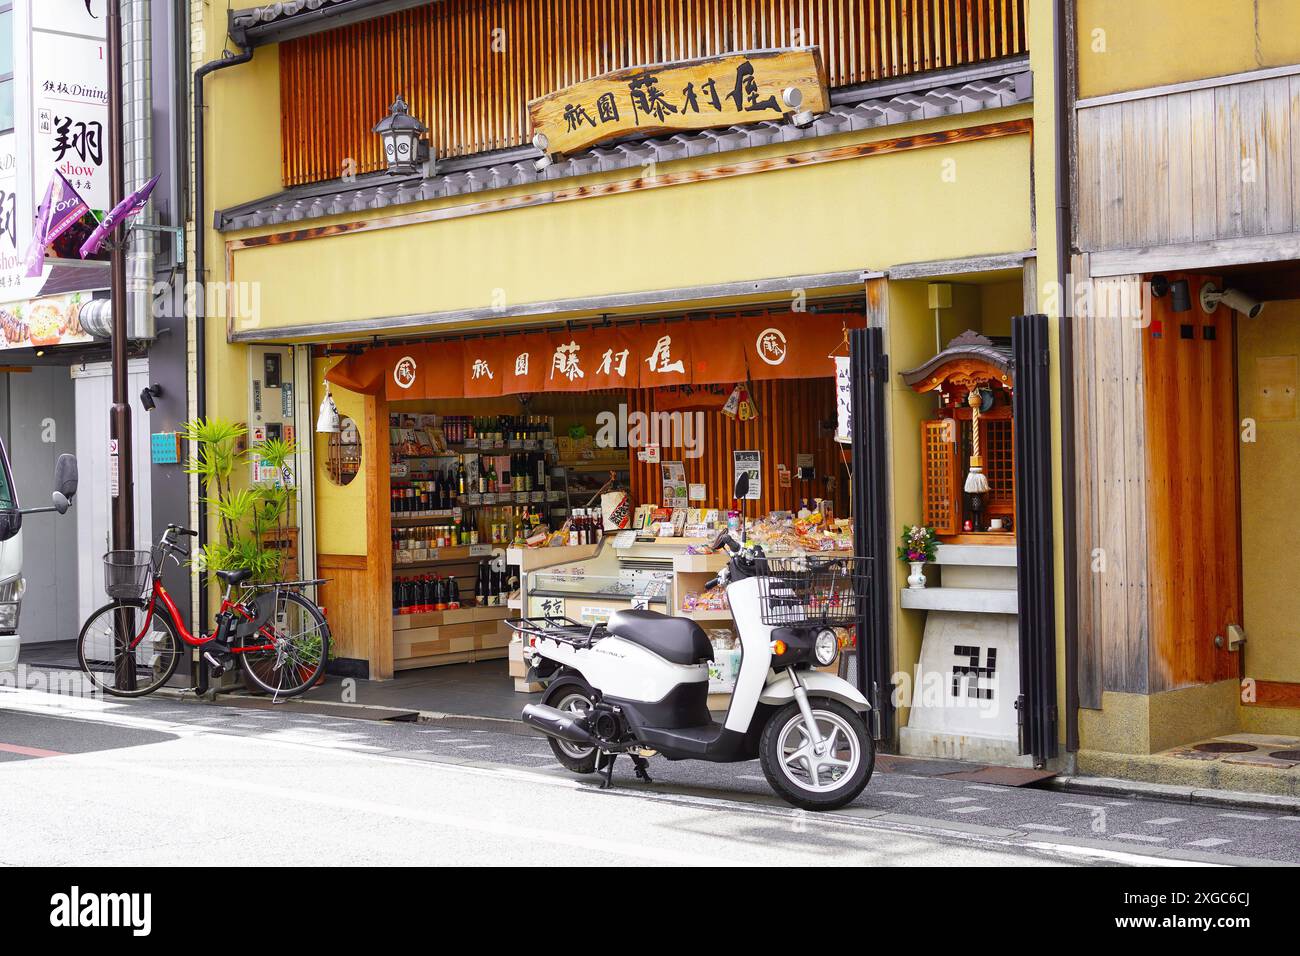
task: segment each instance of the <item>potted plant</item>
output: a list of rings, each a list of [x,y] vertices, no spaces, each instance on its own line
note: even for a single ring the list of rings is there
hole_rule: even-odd
[[[292,508],[295,499],[291,488],[284,484],[260,482],[236,488],[236,474],[256,463],[283,475],[297,451],[295,443],[273,440],[246,447],[242,444],[248,430],[242,425],[214,418],[190,420],[182,425],[182,433],[194,448],[185,470],[199,477],[206,500],[218,519],[218,540],[207,543],[195,561],[208,570],[250,569],[257,583],[271,582],[282,576],[285,551],[279,544],[293,523]]]
[[[927,526],[912,525],[904,527],[897,557],[909,563],[910,573],[907,579],[909,588],[916,589],[926,588],[926,579],[923,569],[925,563],[933,561],[937,550],[937,538],[934,529]]]

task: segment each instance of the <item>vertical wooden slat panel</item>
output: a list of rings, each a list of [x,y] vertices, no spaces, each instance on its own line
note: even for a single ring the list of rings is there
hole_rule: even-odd
[[[623,67],[792,44],[796,28],[804,44],[819,46],[831,86],[843,86],[1024,51],[1024,0],[449,0],[280,44],[283,174],[286,186],[335,178],[349,158],[362,173],[382,168],[380,144],[370,131],[398,91],[405,95],[414,112],[431,126],[436,154],[443,158],[521,145],[530,139],[526,101],[572,83]],[[494,29],[504,28],[505,52],[493,52]]]

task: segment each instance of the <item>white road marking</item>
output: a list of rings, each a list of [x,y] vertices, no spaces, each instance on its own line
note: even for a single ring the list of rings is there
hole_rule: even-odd
[[[1161,837],[1127,833],[1117,833],[1113,835],[1113,839],[1126,839],[1149,843],[1160,843],[1167,842],[1167,838]]]
[[[1085,804],[1081,803],[1062,802],[1058,804],[1059,806],[1077,809],[1085,809],[1091,811],[1104,811],[1104,807],[1100,805]]]
[[[737,775],[736,779],[762,782],[766,782],[766,778],[761,775]]]
[[[1004,793],[1008,788],[990,785],[975,784],[966,785],[965,789],[971,789],[988,792]]]
[[[1266,821],[1271,818],[1265,815],[1232,812],[1217,814],[1223,818],[1240,819],[1244,820],[1261,821]]]
[[[1164,817],[1143,821],[1147,825],[1164,826],[1178,823],[1185,822],[1184,818]]]
[[[979,806],[964,806],[962,807],[953,808],[950,812],[958,814],[965,814],[979,812],[984,812],[990,808]]]
[[[1180,867],[1196,866],[1201,867],[1218,867],[1224,865],[1218,863],[1149,856],[1118,850],[1062,844],[1032,842],[1021,845],[1065,856],[1078,856],[1134,865],[1149,866]]]
[[[492,745],[462,745],[457,747],[457,749],[462,750],[492,749]]]
[[[1068,828],[1061,826],[1041,824],[1033,824],[1027,823],[1017,825],[1021,829],[1035,831],[1040,831],[1056,833],[1062,833],[1067,832]]]
[[[937,802],[947,804],[967,803],[974,802],[976,798],[970,797],[948,797],[938,799]]]
[[[913,799],[919,798],[923,795],[912,793],[899,791],[885,790],[883,791],[877,791],[880,795],[904,798]]]
[[[1206,838],[1204,839],[1190,842],[1185,845],[1189,846],[1209,848],[1224,845],[1233,841],[1219,838]]]

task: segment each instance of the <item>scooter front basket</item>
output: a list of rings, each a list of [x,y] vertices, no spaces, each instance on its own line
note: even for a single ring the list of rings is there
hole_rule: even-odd
[[[866,615],[869,558],[852,556],[833,557],[801,555],[788,557],[762,557],[756,562],[763,623],[770,626],[803,624],[812,625],[845,626],[856,624]]]

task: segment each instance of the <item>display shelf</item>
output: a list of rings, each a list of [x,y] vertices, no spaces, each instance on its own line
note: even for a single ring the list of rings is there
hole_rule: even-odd
[[[727,554],[719,552],[712,554],[689,554],[675,555],[673,559],[673,569],[678,574],[706,574],[715,575],[727,564],[728,558]]]
[[[679,608],[675,611],[675,615],[699,622],[724,622],[731,623],[733,619],[730,609],[710,609],[689,611]]]
[[[1000,590],[972,588],[929,587],[917,589],[903,588],[901,594],[902,608],[938,611],[957,611],[1014,615],[1018,613],[1018,597],[1016,589]]]

